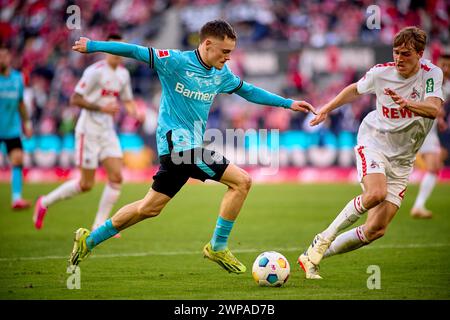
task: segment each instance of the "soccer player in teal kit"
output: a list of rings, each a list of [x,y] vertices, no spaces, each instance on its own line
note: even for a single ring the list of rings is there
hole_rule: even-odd
[[[287,108],[296,111],[315,111],[308,102],[286,99],[256,87],[241,80],[231,72],[225,63],[229,60],[236,43],[236,35],[231,25],[221,19],[205,23],[200,32],[200,44],[198,49],[191,51],[161,50],[123,43],[92,41],[86,38],[76,41],[73,50],[84,53],[103,52],[133,58],[146,63],[158,73],[162,88],[157,134],[157,143],[160,162],[160,167],[154,178],[152,187],[143,199],[124,206],[110,219],[91,233],[82,227],[75,232],[74,246],[70,259],[71,265],[77,265],[87,257],[95,246],[119,232],[145,219],[157,216],[171,199],[182,187],[190,177],[204,181],[210,179],[218,181],[228,186],[220,207],[219,217],[211,240],[203,249],[204,256],[217,263],[228,272],[239,273],[245,272],[246,268],[228,249],[227,243],[230,232],[251,186],[251,178],[245,171],[230,162],[220,154],[203,148],[203,136],[209,111],[215,96],[220,93],[237,94],[251,102]]]
[[[11,55],[8,48],[2,46],[0,49],[0,144],[5,143],[9,159],[12,167],[11,174],[12,208],[16,210],[24,209],[29,207],[30,203],[22,198],[23,176],[22,178],[23,155],[23,151],[21,139],[22,127],[24,133],[27,137],[31,137],[32,133],[32,128],[23,99],[23,93],[24,87],[22,77],[20,73],[10,67],[11,59]]]

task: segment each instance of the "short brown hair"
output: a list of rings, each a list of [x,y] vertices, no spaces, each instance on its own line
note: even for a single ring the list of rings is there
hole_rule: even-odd
[[[398,47],[403,45],[412,47],[418,52],[424,51],[427,39],[427,36],[425,32],[419,28],[415,27],[406,27],[401,30],[395,35],[393,43],[393,48]]]
[[[213,37],[218,39],[223,40],[227,37],[235,41],[237,38],[236,34],[232,26],[227,22],[223,20],[214,20],[208,22],[201,28],[200,33],[200,42],[202,42],[208,37]]]

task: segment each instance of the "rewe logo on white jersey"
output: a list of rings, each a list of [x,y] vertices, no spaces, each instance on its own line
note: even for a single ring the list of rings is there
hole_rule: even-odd
[[[212,93],[204,93],[200,91],[197,91],[191,90],[187,88],[182,84],[178,82],[177,83],[175,87],[175,91],[181,94],[186,97],[197,100],[202,101],[208,102],[212,102],[214,98],[216,95],[215,93],[211,94]]]
[[[401,108],[403,109],[397,108],[389,108],[385,106],[382,106],[382,113],[383,117],[391,119],[401,119],[417,117],[418,115],[414,112],[406,108]]]

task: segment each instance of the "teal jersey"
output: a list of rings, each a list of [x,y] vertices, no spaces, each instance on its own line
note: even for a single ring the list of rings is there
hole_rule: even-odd
[[[162,87],[162,91],[158,121],[157,138],[158,154],[161,156],[167,154],[172,150],[178,152],[203,146],[203,137],[210,108],[216,95],[222,93],[236,93],[247,100],[255,103],[290,108],[293,100],[284,98],[242,81],[226,65],[220,70],[205,64],[200,55],[198,49],[193,51],[161,50],[120,42],[88,41],[87,43],[87,52],[104,52],[131,58],[148,63],[151,68],[155,69],[159,76]]]
[[[21,119],[19,111],[19,107],[20,103],[23,99],[23,95],[24,87],[21,73],[13,69],[10,69],[9,76],[0,75],[0,138],[5,139],[20,137],[22,131],[21,124]]]
[[[226,65],[220,70],[208,66],[202,61],[198,51],[159,50],[151,48],[150,66],[156,70],[159,76],[162,87],[162,91],[158,122],[157,137],[158,155],[168,154],[172,148],[176,152],[201,147],[203,143],[203,137],[210,109],[216,95],[222,93],[232,93],[242,87],[242,81],[230,71]]]

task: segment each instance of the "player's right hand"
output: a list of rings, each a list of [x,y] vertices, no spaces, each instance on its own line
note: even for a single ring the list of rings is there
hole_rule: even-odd
[[[28,138],[32,137],[33,133],[33,131],[32,124],[30,120],[29,120],[23,123],[23,131],[24,135]]]
[[[322,110],[318,112],[317,113],[315,117],[310,122],[310,124],[311,126],[315,126],[321,123],[327,119],[328,113],[324,111],[323,112],[323,107]]]
[[[118,102],[113,102],[101,107],[100,111],[104,113],[110,114],[111,115],[115,115],[119,110],[120,109],[118,104],[116,103]]]
[[[88,38],[84,37],[80,37],[80,39],[76,41],[75,40],[75,44],[72,46],[72,50],[77,51],[81,53],[87,53],[87,43],[89,40]]]
[[[301,111],[306,113],[311,112],[314,114],[316,114],[315,108],[309,103],[305,101],[295,101],[291,104],[290,109],[296,111]]]

